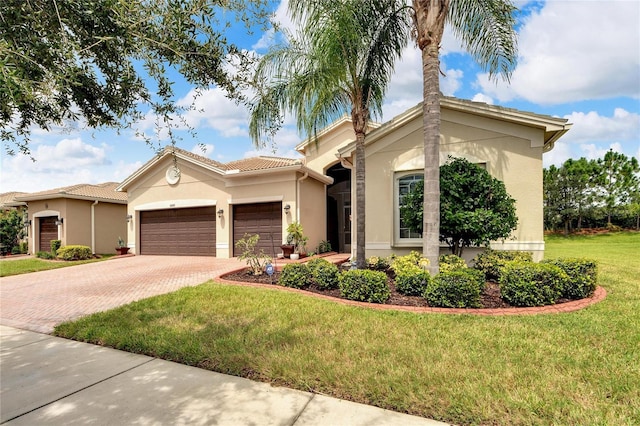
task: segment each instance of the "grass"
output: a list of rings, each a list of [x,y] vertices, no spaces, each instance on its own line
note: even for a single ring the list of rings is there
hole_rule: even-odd
[[[91,342],[303,390],[320,393],[458,424],[540,425],[555,424],[640,424],[640,297],[638,252],[640,233],[571,238],[549,238],[547,245],[547,257],[575,256],[596,258],[599,262],[599,284],[608,289],[607,299],[579,312],[516,317],[482,317],[467,315],[416,314],[349,307],[297,294],[211,283],[144,300],[56,327],[56,335]]]
[[[22,274],[60,268],[72,266],[87,263],[91,263],[105,260],[113,256],[111,255],[102,255],[102,257],[98,259],[94,259],[74,261],[45,260],[37,258],[31,258],[15,260],[8,260],[0,261],[0,277]]]

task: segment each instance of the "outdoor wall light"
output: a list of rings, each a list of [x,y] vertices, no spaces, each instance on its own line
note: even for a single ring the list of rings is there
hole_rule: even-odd
[[[126,220],[128,224],[131,220],[132,220],[133,216],[129,214],[129,215],[126,216]]]
[[[63,218],[60,218],[56,220],[55,223],[56,226],[60,226],[63,225]]]
[[[287,203],[284,207],[284,210],[286,214],[289,214],[290,212],[291,206],[288,204]]]
[[[221,207],[217,212],[218,218],[220,218],[223,216],[224,212],[224,211]]]

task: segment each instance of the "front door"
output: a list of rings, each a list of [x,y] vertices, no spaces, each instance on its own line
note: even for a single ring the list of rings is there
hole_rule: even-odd
[[[47,252],[51,251],[51,240],[58,240],[58,227],[55,222],[58,218],[55,216],[51,216],[49,217],[42,217],[38,218],[39,222],[39,229],[38,233],[39,243],[39,251],[43,251]]]

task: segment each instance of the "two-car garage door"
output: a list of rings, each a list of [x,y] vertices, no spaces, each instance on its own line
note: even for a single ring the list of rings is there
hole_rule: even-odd
[[[191,255],[216,256],[216,206],[205,207],[140,211],[140,255]],[[238,257],[241,253],[235,248],[235,242],[242,238],[246,234],[260,234],[258,249],[264,249],[265,253],[275,256],[281,244],[282,234],[282,202],[273,202],[271,203],[241,204],[233,206],[233,255]]]
[[[142,211],[140,213],[140,253],[144,255],[193,255],[216,256],[216,211],[215,206],[205,207]]]

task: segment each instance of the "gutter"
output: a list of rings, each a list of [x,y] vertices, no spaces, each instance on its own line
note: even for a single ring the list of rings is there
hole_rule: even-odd
[[[100,202],[96,199],[93,204],[91,206],[91,244],[92,252],[95,256],[96,253],[95,246],[95,233],[96,229],[95,218],[95,206]]]
[[[297,221],[300,222],[300,201],[299,203],[300,197],[300,182],[301,182],[309,177],[309,173],[310,172],[306,171],[303,176],[302,176],[296,180],[296,213]]]

